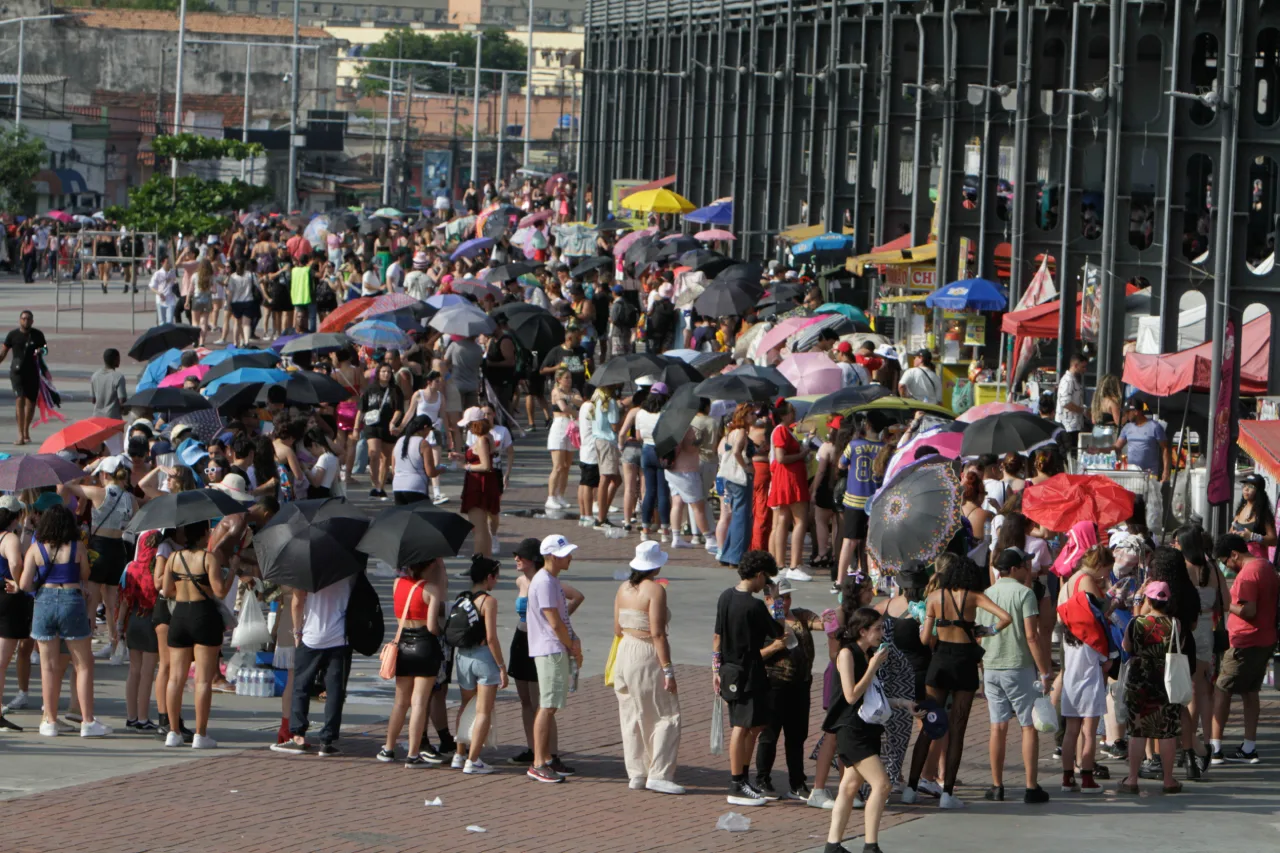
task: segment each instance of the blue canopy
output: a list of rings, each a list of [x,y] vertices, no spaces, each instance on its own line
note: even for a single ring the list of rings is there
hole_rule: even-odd
[[[159,382],[165,378],[172,369],[177,367],[182,357],[182,350],[171,348],[154,357],[149,361],[140,376],[135,388],[135,393],[157,387]]]
[[[200,362],[202,364],[212,366],[216,365],[227,359],[237,355],[242,355],[261,354],[263,350],[231,347],[223,349],[209,352]]]
[[[824,303],[817,308],[815,313],[820,314],[837,313],[841,314],[851,321],[856,323],[860,323],[870,326],[869,321],[864,311],[856,306],[842,303]]]
[[[996,283],[985,279],[965,279],[940,288],[926,298],[926,306],[956,311],[1001,311],[1007,307],[1008,301],[1002,287]]]
[[[272,368],[252,367],[247,367],[234,370],[210,382],[202,389],[204,394],[211,397],[223,385],[255,382],[270,383],[287,381],[289,377],[288,373],[282,370]]]
[[[706,206],[684,214],[683,218],[687,221],[707,225],[731,225],[733,220],[733,203],[730,197],[717,200]]]
[[[792,247],[791,252],[793,256],[818,253],[848,253],[852,250],[853,242],[853,235],[838,234],[831,231],[821,235],[799,242]]]

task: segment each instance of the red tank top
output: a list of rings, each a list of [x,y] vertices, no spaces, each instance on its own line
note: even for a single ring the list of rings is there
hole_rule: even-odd
[[[413,598],[409,603],[408,613],[404,616],[404,609],[407,597],[418,582],[405,578],[396,578],[393,597],[395,618],[404,618],[410,620],[424,621],[428,619],[428,607],[422,596],[423,587],[419,587],[414,593]]]

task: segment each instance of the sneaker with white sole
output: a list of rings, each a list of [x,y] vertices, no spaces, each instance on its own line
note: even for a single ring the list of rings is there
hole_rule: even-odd
[[[113,733],[113,729],[103,724],[95,719],[95,720],[81,724],[80,735],[83,738],[98,738],[105,737]]]
[[[184,742],[182,735],[179,732],[170,730],[165,737],[164,746],[168,748],[174,748],[183,746]]]
[[[939,807],[943,809],[960,809],[965,808],[965,803],[960,799],[952,794],[944,793],[940,797]]]
[[[749,784],[745,782],[731,782],[727,798],[727,804],[748,807],[765,806],[768,801],[756,790]]]
[[[797,582],[811,582],[813,579],[812,575],[797,567],[789,570],[786,575],[789,580]]]
[[[550,496],[544,501],[544,508],[548,510],[557,510],[561,508],[559,504],[554,497]]]
[[[59,732],[57,724],[53,722],[42,721],[39,727],[39,735],[45,737],[55,737],[59,735]]]
[[[125,649],[123,644],[119,644],[107,660],[107,664],[113,666],[120,666],[126,664],[125,653]]]
[[[109,659],[115,652],[115,646],[110,645],[106,645],[94,652],[92,656],[96,659]]]
[[[213,749],[217,747],[217,741],[210,737],[205,735],[196,734],[192,740],[191,747],[194,749]]]
[[[707,537],[704,547],[707,552],[713,554],[718,554],[719,550],[719,546],[714,536],[710,537]]]
[[[670,546],[673,549],[691,549],[697,547],[691,542],[674,536]]]
[[[480,760],[473,761],[468,759],[465,763],[463,770],[463,774],[486,775],[495,772],[494,768]]]
[[[442,493],[438,493],[432,500],[432,504],[437,506],[446,504],[450,500],[448,496]]]
[[[28,707],[29,697],[27,691],[18,691],[14,698],[6,707],[7,710],[21,710]]]
[[[907,786],[903,788],[901,796],[901,802],[904,804],[913,804],[917,802],[918,798],[918,789]]]
[[[934,780],[925,779],[921,779],[918,784],[917,789],[919,792],[927,794],[934,797],[938,797],[942,796],[943,792],[941,784]]]
[[[628,788],[631,790],[644,790],[646,786],[646,779],[643,777],[637,777],[629,779]]]
[[[455,753],[452,758],[452,760],[450,765],[451,769],[464,769],[467,759],[464,755]]]
[[[860,796],[856,796],[852,802],[851,808],[856,810],[860,810],[865,808],[865,803]]]
[[[657,779],[651,779],[646,781],[644,786],[646,790],[671,795],[682,795],[686,793],[686,788],[670,781]]]

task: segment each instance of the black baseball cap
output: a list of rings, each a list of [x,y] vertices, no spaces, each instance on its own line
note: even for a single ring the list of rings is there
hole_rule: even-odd
[[[995,564],[995,568],[1001,573],[1007,573],[1024,564],[1032,556],[1017,546],[1004,549],[997,558]]]
[[[1248,553],[1248,546],[1243,537],[1235,533],[1228,533],[1219,536],[1215,542],[1214,551],[1215,558],[1222,559],[1230,557],[1232,553]]]
[[[544,560],[540,553],[541,540],[531,537],[523,539],[513,550],[513,556],[525,559],[533,563],[540,568],[543,564]]]

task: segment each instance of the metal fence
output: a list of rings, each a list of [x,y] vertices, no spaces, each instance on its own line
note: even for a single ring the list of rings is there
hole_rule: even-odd
[[[86,288],[101,286],[100,274],[104,265],[109,274],[119,271],[124,275],[129,297],[131,332],[138,332],[138,315],[154,313],[154,299],[147,286],[148,272],[146,265],[148,248],[158,245],[158,235],[154,232],[129,232],[127,245],[119,230],[106,231],[82,230],[75,235],[79,241],[73,255],[61,257],[55,267],[54,282],[54,331],[60,329],[61,313],[79,314],[79,329],[84,330]],[[111,281],[107,286],[109,291],[116,283]],[[143,328],[155,325],[148,320]]]

